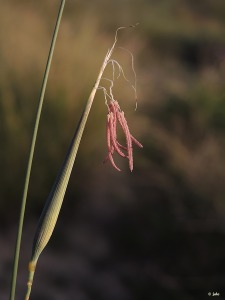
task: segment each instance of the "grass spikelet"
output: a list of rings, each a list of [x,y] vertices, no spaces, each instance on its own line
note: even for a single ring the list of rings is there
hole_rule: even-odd
[[[83,133],[89,114],[97,89],[98,90],[101,79],[105,69],[109,61],[112,54],[117,41],[117,34],[119,30],[127,27],[121,27],[117,29],[114,42],[112,46],[108,51],[101,67],[97,79],[88,99],[84,110],[72,140],[68,151],[62,166],[47,200],[43,210],[38,224],[33,243],[33,247],[32,254],[28,269],[29,275],[27,285],[27,292],[24,300],[29,300],[30,295],[35,271],[37,262],[39,257],[41,253],[44,249],[48,242],[52,234],[57,221],[58,217],[64,197],[71,173],[76,156]]]

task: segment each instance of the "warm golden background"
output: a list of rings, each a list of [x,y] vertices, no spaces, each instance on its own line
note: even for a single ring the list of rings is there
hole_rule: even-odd
[[[113,42],[115,31],[118,27],[140,22],[138,27],[120,32],[118,45],[129,49],[134,55],[137,77],[138,109],[134,112],[135,102],[132,89],[121,79],[115,87],[115,95],[126,112],[131,131],[144,144],[144,149],[134,149],[134,173],[129,173],[128,166],[121,161],[123,172],[119,173],[109,165],[101,164],[106,154],[105,135],[106,108],[102,92],[98,92],[84,135],[67,192],[61,214],[52,240],[40,258],[33,289],[32,300],[146,300],[183,300],[206,299],[208,292],[220,292],[220,299],[225,299],[225,258],[225,72],[225,0],[219,0],[97,0],[93,1],[67,0],[49,79],[35,154],[28,199],[18,284],[18,299],[22,299],[25,290],[27,264],[31,251],[31,244],[38,217],[65,154],[80,114],[93,85],[106,52]],[[60,0],[0,1],[0,171],[0,299],[7,299],[19,210],[29,149],[40,88]],[[114,57],[121,62],[128,78],[133,79],[129,55],[117,49]]]

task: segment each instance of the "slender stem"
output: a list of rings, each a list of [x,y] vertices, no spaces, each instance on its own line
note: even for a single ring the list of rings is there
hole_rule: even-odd
[[[19,259],[21,242],[22,234],[24,219],[26,204],[28,190],[31,170],[34,152],[36,141],[39,124],[42,108],[46,87],[49,73],[53,54],[58,33],[62,15],[65,3],[65,0],[62,0],[60,6],[55,27],[53,35],[49,53],[43,80],[40,94],[39,101],[34,128],[32,140],[30,150],[27,168],[24,187],[21,206],[20,212],[19,223],[15,248],[14,261],[12,275],[10,295],[10,300],[15,300],[15,294],[17,278]]]

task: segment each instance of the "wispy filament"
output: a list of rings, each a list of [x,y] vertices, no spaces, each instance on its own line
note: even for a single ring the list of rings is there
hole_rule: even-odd
[[[114,163],[113,155],[115,152],[124,158],[128,158],[129,162],[129,168],[132,173],[133,167],[133,151],[132,142],[136,145],[141,148],[143,148],[142,144],[134,138],[131,134],[123,111],[121,111],[118,101],[111,100],[108,106],[107,123],[107,144],[108,154],[104,162],[109,160],[113,166],[116,170],[121,171],[119,167]],[[118,123],[122,129],[125,136],[126,142],[126,146],[120,144],[117,139],[117,131]]]

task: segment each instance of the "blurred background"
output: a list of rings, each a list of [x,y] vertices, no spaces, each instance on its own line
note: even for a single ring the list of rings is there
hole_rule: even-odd
[[[79,300],[177,300],[207,299],[208,293],[219,292],[219,299],[225,299],[225,154],[225,0],[159,0],[97,0],[93,1],[67,0],[52,65],[40,125],[28,197],[17,290],[17,299],[23,299],[27,278],[27,264],[30,257],[33,237],[38,218],[64,157],[81,112],[94,83],[106,52],[113,42],[117,27],[140,23],[135,29],[120,31],[118,45],[132,51],[137,77],[138,107],[135,112],[134,92],[128,83],[121,78],[115,81],[114,95],[125,112],[132,133],[144,145],[144,149],[134,148],[134,171],[130,174],[127,162],[116,158],[124,172],[118,172],[109,164],[102,163],[106,153],[105,123],[107,110],[102,91],[98,92],[86,127],[57,225],[51,241],[39,259],[31,299],[54,300],[72,299]],[[0,2],[0,170],[0,299],[8,299],[19,211],[29,150],[42,79],[60,1],[9,0]],[[113,57],[120,62],[130,82],[134,83],[130,54],[117,48]],[[105,76],[113,76],[110,66]]]

